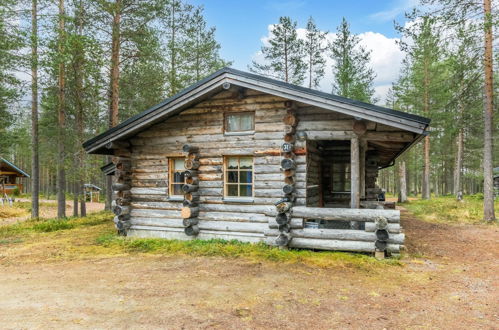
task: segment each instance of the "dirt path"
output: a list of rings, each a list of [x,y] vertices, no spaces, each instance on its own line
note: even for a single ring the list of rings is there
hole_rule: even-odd
[[[403,224],[406,229],[408,252],[413,256],[405,258],[403,267],[391,266],[380,272],[349,268],[320,269],[305,266],[255,262],[214,257],[171,257],[142,254],[45,263],[0,263],[0,326],[7,329],[31,328],[64,328],[191,329],[206,328],[229,329],[329,329],[333,328],[350,329],[499,329],[499,313],[497,306],[499,295],[497,276],[499,268],[499,233],[497,227],[435,225],[422,222],[403,211]]]

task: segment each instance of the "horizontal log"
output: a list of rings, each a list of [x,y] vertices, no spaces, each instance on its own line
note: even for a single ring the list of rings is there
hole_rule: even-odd
[[[236,232],[214,231],[204,230],[194,237],[186,236],[184,232],[183,228],[177,228],[157,227],[133,225],[127,233],[127,236],[148,238],[153,237],[169,239],[187,240],[198,239],[206,240],[213,239],[236,240],[244,242],[256,243],[264,241],[263,233],[254,233],[252,232],[248,233]]]
[[[389,223],[396,223],[400,222],[400,210],[382,210],[358,209],[336,208],[316,208],[295,206],[297,207],[293,207],[293,215],[300,217],[312,219],[348,221],[353,221],[374,222],[377,217],[385,217]]]
[[[291,218],[291,219],[288,224],[290,225],[291,229],[302,229],[304,226],[304,220],[300,218]],[[279,225],[277,222],[275,218],[270,218],[268,223],[268,227],[272,229],[278,229]],[[272,232],[273,234],[275,233],[273,232]]]
[[[206,220],[220,221],[243,222],[251,222],[268,223],[270,218],[264,214],[256,213],[248,213],[228,212],[206,211],[200,211],[198,217],[199,219]]]
[[[335,250],[339,251],[362,252],[375,252],[375,246],[374,242],[353,241],[343,240],[311,239],[313,238],[301,238],[293,237],[288,246],[295,248],[305,248],[323,250]],[[391,252],[396,253],[400,252],[400,245],[396,244],[387,244],[387,251]],[[267,236],[266,243],[270,245],[275,245],[275,236]]]
[[[184,172],[184,176],[187,178],[194,177],[198,176],[198,171],[189,169],[185,171]]]
[[[287,159],[282,159],[281,163],[281,167],[286,170],[294,169],[296,168],[296,164],[295,163],[292,159],[289,159],[285,158]]]
[[[126,149],[130,147],[130,143],[126,141],[111,141],[113,142],[109,142],[104,146],[108,149]]]
[[[185,144],[184,146],[183,144],[182,150],[183,152],[190,153],[198,152],[199,151],[199,147],[187,144]]]
[[[197,192],[199,188],[199,186],[197,185],[189,184],[185,184],[183,185],[182,186],[182,190],[184,193]]]
[[[167,194],[168,189],[166,187],[146,188],[142,188],[132,187],[131,190],[132,195],[136,195],[134,194],[141,195],[163,195]]]
[[[236,233],[257,233],[261,234],[268,229],[267,223],[238,222],[220,221],[204,220],[196,218],[186,219],[156,218],[149,218],[135,217],[130,220],[131,225],[156,227],[175,228],[180,228],[185,227],[184,223],[191,222],[199,227],[203,231],[207,230],[212,231],[219,231]]]
[[[199,213],[199,208],[197,207],[183,207],[181,210],[181,217],[185,219],[187,218],[191,218],[196,217]]]
[[[199,227],[197,225],[193,225],[191,226],[185,227],[184,231],[186,235],[190,236],[194,236],[198,234],[200,231]]]
[[[200,196],[199,191],[197,192],[190,192],[185,194],[184,197],[187,200],[193,202],[198,202],[200,200]]]
[[[160,201],[160,202],[155,201],[133,201],[131,204],[132,208],[137,209],[152,209],[173,210],[180,210],[182,204],[178,201],[176,202]]]
[[[261,213],[262,215],[266,213],[270,214],[269,216],[275,216],[275,210],[274,206],[264,205],[258,205],[250,204],[252,205],[232,204],[200,204],[200,211],[221,212],[226,212],[247,213]],[[242,214],[239,216],[244,217]]]
[[[132,209],[130,213],[132,217],[149,217],[154,218],[152,217],[161,218],[181,218],[180,210],[167,210],[147,209]]]
[[[193,185],[199,185],[199,178],[197,177],[189,177],[185,179],[186,184]]]
[[[131,188],[129,184],[119,183],[114,183],[112,186],[113,191],[121,191],[130,190]]]
[[[387,229],[389,233],[400,233],[401,231],[401,227],[399,223],[389,223],[386,229]],[[366,222],[365,225],[365,231],[368,232],[375,232],[376,228],[376,226],[374,222]]]
[[[199,206],[197,201],[192,201],[185,199],[184,199],[182,203],[183,206],[186,207],[197,207]]]
[[[114,205],[113,208],[113,213],[118,216],[120,215],[124,215],[129,214],[131,209],[130,206],[126,206]]]
[[[340,229],[324,229],[305,228],[301,229],[292,229],[292,237],[317,239],[332,240],[342,240],[355,241],[370,242],[374,243],[377,239],[376,235],[373,233],[360,230]],[[387,242],[393,244],[404,244],[405,236],[404,234],[391,234]],[[278,235],[278,231],[274,229],[269,229],[265,231],[265,235],[270,236],[274,236]]]
[[[184,218],[182,221],[183,226],[186,227],[196,225],[199,223],[199,219],[195,218]]]
[[[184,167],[189,170],[195,170],[199,168],[200,164],[200,162],[196,160],[186,159],[184,163]]]

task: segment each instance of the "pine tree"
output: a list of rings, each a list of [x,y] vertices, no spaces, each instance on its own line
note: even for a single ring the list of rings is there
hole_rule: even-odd
[[[321,32],[317,27],[312,17],[310,17],[307,24],[306,38],[304,44],[304,51],[306,55],[306,62],[308,70],[308,88],[318,88],[321,80],[325,74],[325,69],[326,61],[324,55],[327,48],[325,44],[327,32]]]
[[[189,76],[185,71],[186,62],[188,57],[188,41],[186,36],[190,18],[190,13],[194,6],[186,4],[179,0],[167,1],[161,17],[163,25],[164,38],[162,41],[165,45],[164,51],[167,62],[166,68],[167,78],[167,96],[171,96],[175,94],[187,85],[186,81],[189,80]]]
[[[203,78],[213,72],[226,66],[230,66],[231,62],[224,61],[219,55],[220,45],[215,38],[216,27],[207,27],[205,18],[203,16],[203,7],[195,7],[190,17],[186,35],[187,39],[187,55],[189,59],[187,63],[186,71],[190,78],[187,82],[187,86]]]
[[[304,81],[307,67],[304,61],[303,41],[299,39],[296,31],[297,23],[288,17],[280,17],[279,24],[274,25],[271,31],[271,36],[269,40],[269,46],[264,46],[260,49],[264,57],[264,64],[253,61],[252,66],[249,67],[250,71],[273,77],[292,84],[301,85]]]
[[[330,44],[331,56],[334,62],[333,67],[333,93],[342,96],[366,102],[374,103],[376,101],[373,97],[374,93],[373,83],[375,76],[373,69],[369,67],[370,57],[371,52],[361,46],[359,37],[351,33],[349,25],[344,17],[337,31],[336,39]]]
[[[11,125],[13,121],[13,115],[7,110],[20,96],[19,90],[20,86],[20,82],[13,73],[19,63],[18,52],[23,45],[22,40],[19,36],[18,30],[12,19],[12,13],[14,10],[16,2],[12,0],[4,0],[0,5],[0,154],[4,154],[12,141],[10,139],[8,129]]]

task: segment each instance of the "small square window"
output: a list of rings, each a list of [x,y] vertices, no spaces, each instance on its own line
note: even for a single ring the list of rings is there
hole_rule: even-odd
[[[249,132],[254,131],[254,112],[246,112],[242,113],[227,113],[225,116],[225,132]]]

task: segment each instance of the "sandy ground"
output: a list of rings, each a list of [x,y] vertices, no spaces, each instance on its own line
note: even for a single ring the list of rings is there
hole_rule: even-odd
[[[40,218],[45,219],[49,219],[57,217],[57,213],[56,200],[47,200],[43,199],[39,201],[42,203],[40,207]],[[86,202],[86,209],[87,213],[98,212],[104,210],[105,203],[90,202]],[[24,221],[30,218],[29,212],[26,212],[27,214],[21,217],[4,219],[0,218],[0,225],[6,225],[14,223],[20,221]],[[73,201],[67,201],[66,204],[66,216],[73,216]],[[20,198],[15,201],[24,202],[31,202],[31,199],[26,199]],[[54,205],[52,206],[46,206],[48,205]]]
[[[2,259],[8,252],[0,244],[0,327],[4,329],[45,329],[49,328],[86,329],[302,329],[499,329],[499,282],[499,230],[497,226],[460,226],[436,225],[422,222],[403,211],[403,224],[406,229],[408,254],[403,260],[404,266],[390,266],[380,271],[369,271],[352,267],[342,267],[325,269],[305,266],[212,257],[165,256],[144,254],[92,257],[86,259],[39,262]]]

